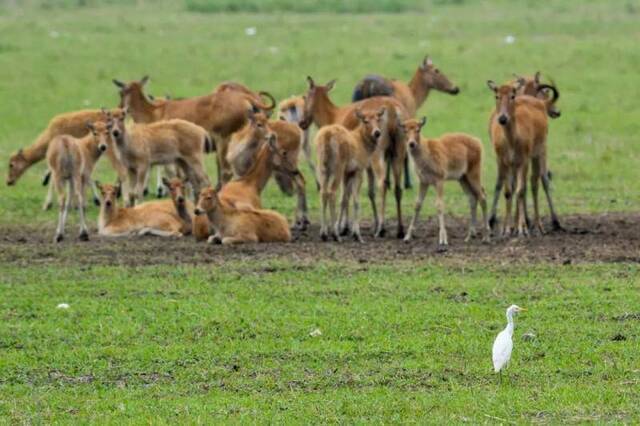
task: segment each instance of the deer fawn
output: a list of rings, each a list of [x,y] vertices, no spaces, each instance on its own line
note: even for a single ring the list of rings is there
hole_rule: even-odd
[[[531,184],[534,203],[534,225],[543,234],[543,229],[539,214],[538,201],[538,186],[540,179],[546,194],[554,229],[562,229],[556,214],[551,196],[549,177],[547,172],[546,143],[548,128],[547,110],[557,100],[558,94],[554,86],[542,85],[537,89],[540,91],[548,89],[554,94],[550,99],[544,100],[526,95],[517,96],[521,83],[515,86],[509,84],[498,86],[489,79],[488,86],[495,94],[496,106],[490,117],[490,134],[497,158],[498,166],[498,178],[492,208],[491,217],[495,217],[499,195],[506,180],[505,192],[506,210],[503,234],[507,235],[511,233],[512,223],[512,197],[515,191],[517,205],[516,212],[516,227],[519,235],[528,235],[525,217],[524,189],[530,161],[532,168]]]
[[[278,213],[270,210],[255,209],[247,206],[235,207],[221,200],[216,192],[211,186],[201,191],[195,212],[196,216],[206,215],[217,233],[209,238],[209,243],[234,244],[252,242],[289,242],[291,238],[288,224],[285,218]]]
[[[321,203],[321,226],[320,235],[323,241],[327,241],[330,233],[334,240],[340,241],[340,234],[344,234],[351,227],[352,234],[356,241],[363,242],[360,231],[359,222],[359,213],[360,209],[359,198],[363,172],[369,166],[376,151],[377,144],[381,137],[386,113],[386,109],[383,105],[378,111],[366,111],[356,110],[356,114],[361,124],[353,130],[347,130],[344,126],[337,124],[322,127],[314,138],[317,152],[317,170],[320,183]],[[336,221],[336,194],[342,185],[342,199],[339,219]],[[353,223],[349,227],[348,210],[348,204],[353,199]],[[327,225],[327,208],[330,213],[330,223]]]
[[[112,123],[97,122],[86,124],[91,133],[80,140],[68,135],[55,136],[49,143],[46,156],[49,169],[51,171],[53,184],[58,195],[59,207],[58,223],[55,236],[55,242],[63,241],[65,224],[72,198],[76,198],[78,202],[78,208],[80,220],[80,239],[84,241],[88,240],[88,231],[85,219],[85,187],[90,184],[90,178],[96,163],[102,154],[107,148],[107,143],[111,129]],[[69,187],[69,193],[65,194],[65,182]]]
[[[128,172],[129,187],[134,189],[129,195],[128,204],[133,206],[138,200],[142,200],[145,183],[148,179],[149,170],[152,165],[167,165],[176,164],[184,173],[196,193],[203,187],[210,183],[204,167],[204,154],[210,143],[209,135],[203,128],[185,120],[173,119],[149,124],[134,124],[129,128],[124,126],[120,129],[112,131],[112,144],[120,160]]]
[[[163,208],[158,207],[158,201],[153,201],[130,207],[120,208],[117,203],[117,195],[120,189],[114,185],[95,183],[101,194],[101,205],[98,223],[99,235],[113,237],[119,237],[135,235],[144,235],[148,234],[166,237],[170,236],[181,237],[184,224],[175,211],[170,212]]]
[[[436,207],[438,211],[439,232],[438,243],[441,248],[448,245],[448,239],[444,219],[444,209],[443,188],[445,180],[457,180],[469,198],[470,212],[470,221],[469,230],[465,241],[468,241],[476,235],[477,213],[477,203],[481,205],[483,217],[482,227],[485,232],[484,240],[488,241],[490,232],[487,219],[487,209],[485,193],[481,183],[482,165],[482,144],[477,138],[461,133],[450,133],[435,139],[421,137],[420,131],[426,122],[426,116],[420,121],[411,119],[404,122],[402,126],[406,135],[406,144],[419,179],[420,186],[415,205],[415,211],[404,240],[410,242],[429,185],[434,185],[436,189]]]

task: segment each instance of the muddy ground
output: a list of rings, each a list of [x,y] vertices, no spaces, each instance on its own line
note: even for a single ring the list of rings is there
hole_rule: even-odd
[[[232,247],[197,243],[190,237],[179,238],[137,237],[118,239],[103,238],[93,233],[89,242],[77,241],[77,229],[70,226],[67,230],[67,239],[58,245],[52,242],[54,227],[0,227],[0,263],[14,265],[69,265],[92,264],[136,266],[158,264],[222,264],[228,261],[281,260],[310,264],[321,260],[367,263],[393,262],[398,260],[423,261],[435,259],[461,263],[487,262],[497,264],[550,262],[561,264],[591,262],[627,262],[640,263],[640,214],[600,214],[596,215],[572,215],[561,218],[566,232],[549,232],[545,235],[525,238],[495,238],[487,245],[477,240],[464,244],[466,222],[461,218],[447,217],[450,247],[443,254],[437,250],[437,226],[433,218],[420,224],[413,242],[406,244],[390,235],[383,239],[373,239],[366,222],[363,230],[366,242],[361,244],[347,240],[343,243],[321,242],[318,237],[318,228],[315,224],[305,233],[294,233],[295,242],[287,244],[252,244]],[[389,234],[395,234],[391,226]]]

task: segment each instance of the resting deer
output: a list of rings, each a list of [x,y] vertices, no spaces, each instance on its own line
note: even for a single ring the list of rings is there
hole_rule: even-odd
[[[379,75],[368,75],[359,82],[354,89],[352,97],[353,102],[376,96],[392,96],[399,100],[406,109],[409,117],[415,117],[418,109],[423,105],[432,89],[454,95],[459,93],[460,89],[451,82],[434,64],[430,56],[426,56],[418,67],[410,81],[406,83],[393,79],[388,79]],[[405,188],[410,188],[411,184],[408,157],[405,158]]]
[[[288,224],[285,218],[277,212],[269,210],[256,209],[249,207],[235,207],[221,200],[216,192],[211,186],[201,191],[195,212],[196,216],[206,215],[217,234],[209,238],[209,243],[234,244],[252,242],[289,242],[291,238]]]
[[[403,124],[407,147],[419,179],[420,186],[415,205],[415,211],[404,241],[409,242],[412,238],[415,227],[429,186],[433,185],[436,189],[436,207],[438,212],[439,232],[438,243],[441,248],[448,245],[448,238],[444,220],[444,207],[443,188],[445,180],[457,180],[469,198],[470,212],[470,222],[469,229],[465,242],[476,236],[477,214],[477,203],[481,205],[483,217],[482,227],[485,233],[484,240],[489,241],[490,233],[487,218],[487,209],[485,192],[482,186],[482,142],[476,138],[462,133],[453,133],[445,134],[438,138],[422,138],[420,132],[426,121],[426,116],[419,121],[414,119],[407,120]]]
[[[173,119],[149,124],[133,124],[129,127],[123,126],[121,130],[112,132],[112,142],[115,152],[128,173],[129,187],[133,189],[129,196],[128,204],[133,205],[138,201],[142,200],[144,187],[151,166],[176,164],[183,172],[197,194],[201,188],[209,184],[209,180],[204,167],[204,154],[210,143],[209,135],[203,128],[190,122],[179,119]]]
[[[507,235],[511,233],[512,223],[512,197],[515,191],[517,205],[516,212],[516,227],[519,235],[528,235],[525,217],[524,189],[530,161],[532,168],[531,184],[534,203],[534,225],[543,234],[543,229],[539,214],[538,201],[538,184],[541,179],[547,199],[554,229],[562,229],[556,214],[551,196],[549,177],[547,171],[546,144],[548,129],[547,113],[549,106],[557,101],[558,93],[554,86],[540,85],[539,91],[550,89],[554,95],[545,101],[526,95],[516,96],[520,87],[509,84],[498,86],[492,81],[487,81],[488,86],[495,94],[496,106],[490,117],[490,134],[497,158],[498,166],[498,179],[494,196],[491,216],[495,217],[499,197],[506,179],[507,183],[505,187],[506,210],[503,234]]]
[[[217,153],[218,177],[218,184],[222,185],[232,178],[232,173],[229,165],[226,161],[226,157],[229,140],[232,134],[243,127],[246,121],[246,110],[250,108],[266,110],[272,110],[275,106],[275,102],[271,105],[266,105],[257,101],[255,95],[246,93],[239,84],[229,84],[208,95],[177,100],[159,100],[151,101],[145,94],[143,89],[148,80],[148,76],[144,76],[140,81],[133,81],[126,84],[117,80],[112,80],[119,89],[121,101],[120,106],[128,108],[135,122],[140,123],[151,123],[163,120],[179,118],[189,121],[206,129],[215,143],[215,149]]]
[[[368,168],[377,149],[377,144],[381,137],[386,109],[383,105],[378,111],[366,111],[356,110],[356,114],[361,124],[353,130],[347,130],[344,126],[337,124],[322,127],[318,132],[315,138],[315,144],[317,152],[317,170],[320,183],[321,205],[321,226],[320,235],[323,241],[327,241],[330,233],[335,241],[340,241],[341,227],[348,229],[348,204],[353,199],[353,221],[351,227],[352,235],[356,241],[363,242],[360,231],[359,222],[359,213],[360,209],[359,198],[363,171]],[[342,185],[342,200],[340,210],[340,217],[336,221],[336,201],[337,191]],[[330,221],[327,225],[327,208],[330,213]]]
[[[90,178],[96,163],[102,154],[107,148],[107,143],[111,129],[112,123],[96,122],[85,124],[91,133],[81,139],[66,135],[56,136],[49,143],[46,155],[48,167],[52,175],[53,186],[57,192],[59,204],[59,212],[58,223],[54,240],[56,243],[62,241],[64,237],[64,228],[71,202],[74,197],[78,200],[78,207],[80,222],[80,233],[79,238],[84,241],[88,240],[88,231],[85,219],[85,206],[84,199],[86,186],[91,184]],[[65,183],[69,188],[68,194],[65,193]]]
[[[304,98],[301,96],[292,96],[282,101],[278,104],[279,120],[299,125],[302,120],[304,113]],[[319,189],[319,184],[316,175],[315,165],[311,155],[310,130],[308,127],[303,130],[302,149],[305,157],[317,186]]]
[[[177,214],[158,207],[158,201],[153,201],[130,207],[120,208],[117,203],[117,195],[120,189],[113,185],[94,182],[101,192],[101,205],[98,223],[98,229],[100,236],[117,237],[148,234],[166,237],[171,236],[180,237],[184,228],[183,222]]]
[[[249,120],[246,126],[232,136],[227,159],[237,177],[242,177],[248,175],[252,165],[256,164],[258,152],[262,145],[273,136],[275,140],[274,150],[276,155],[272,155],[269,161],[273,163],[272,167],[274,176],[279,186],[285,193],[290,194],[292,190],[291,186],[295,187],[298,199],[295,217],[295,228],[303,230],[309,225],[304,178],[298,169],[298,162],[302,133],[297,125],[281,121],[269,121],[266,115],[262,113],[255,113],[249,109],[248,114]],[[273,162],[279,161],[283,164],[278,165]]]
[[[404,230],[401,205],[402,191],[401,178],[406,152],[405,146],[402,142],[402,134],[399,124],[408,118],[406,110],[398,100],[390,97],[375,97],[340,107],[333,104],[328,95],[330,91],[334,86],[335,80],[330,81],[326,86],[316,85],[311,77],[307,77],[309,88],[305,96],[305,106],[304,117],[300,124],[303,129],[308,128],[312,121],[320,128],[330,124],[341,124],[348,129],[354,129],[360,123],[355,113],[356,109],[378,110],[384,106],[386,110],[386,124],[382,131],[381,139],[378,145],[378,149],[367,171],[369,195],[373,211],[375,223],[374,230],[376,237],[382,237],[386,234],[385,223],[386,198],[387,186],[385,182],[385,160],[390,166],[393,174],[397,217],[397,238],[404,238]],[[381,207],[378,213],[375,198],[376,186],[382,190]]]

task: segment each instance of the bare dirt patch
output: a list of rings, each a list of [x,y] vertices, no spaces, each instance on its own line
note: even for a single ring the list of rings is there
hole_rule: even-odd
[[[138,237],[118,239],[102,238],[93,233],[89,242],[81,242],[76,239],[75,228],[69,227],[67,239],[59,244],[52,243],[53,227],[0,227],[0,263],[12,265],[114,265],[137,266],[161,264],[222,264],[229,261],[282,260],[308,265],[321,260],[367,263],[381,263],[399,261],[416,261],[441,260],[459,263],[490,262],[494,264],[531,263],[542,262],[564,264],[591,262],[623,262],[640,263],[640,214],[571,215],[562,218],[566,232],[549,232],[545,235],[525,238],[494,238],[490,244],[483,244],[478,240],[464,244],[466,225],[464,218],[447,217],[450,246],[444,254],[437,251],[436,223],[433,219],[422,223],[416,234],[416,239],[407,245],[393,236],[374,240],[366,223],[363,230],[367,243],[361,244],[347,240],[341,243],[319,241],[317,225],[302,233],[294,233],[297,241],[287,244],[254,244],[229,247],[197,243],[191,237],[179,238]]]

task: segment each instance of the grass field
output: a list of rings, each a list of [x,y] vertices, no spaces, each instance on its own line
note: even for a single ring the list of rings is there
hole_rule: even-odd
[[[446,423],[636,423],[640,421],[640,366],[638,359],[640,284],[637,264],[606,259],[595,262],[573,259],[563,266],[564,247],[548,260],[423,257],[395,245],[401,259],[363,254],[363,258],[298,258],[294,242],[289,253],[263,257],[270,247],[210,251],[214,264],[166,261],[172,242],[152,253],[159,261],[131,266],[114,247],[112,256],[92,265],[72,237],[62,250],[49,243],[57,212],[39,210],[46,191],[40,184],[44,163],[29,169],[15,187],[0,186],[0,244],[13,254],[0,256],[0,423],[205,423],[217,422],[292,423]],[[554,175],[554,193],[561,216],[640,211],[637,84],[640,1],[388,1],[372,2],[375,13],[364,13],[362,1],[344,2],[334,15],[325,4],[302,1],[292,14],[289,0],[239,3],[240,13],[214,13],[238,10],[234,1],[149,2],[45,1],[0,2],[0,173],[5,177],[9,153],[32,142],[53,115],[65,111],[115,105],[118,95],[110,79],[129,80],[151,75],[150,91],[157,95],[188,96],[206,93],[222,80],[233,79],[273,93],[278,99],[305,90],[306,74],[321,82],[336,78],[335,103],[347,103],[356,80],[371,71],[407,80],[426,53],[463,91],[456,97],[433,92],[421,112],[430,116],[425,135],[461,130],[481,137],[485,146],[484,185],[492,193],[496,161],[487,138],[487,120],[494,101],[484,82],[540,70],[559,84],[563,117],[550,123],[550,165]],[[517,319],[514,359],[502,385],[491,371],[491,340],[505,324],[504,309],[513,302],[530,309]],[[290,215],[296,203],[270,185],[263,196],[266,205]],[[14,231],[46,233],[31,263]],[[461,217],[468,205],[456,184],[446,186],[448,213]],[[60,251],[70,255],[69,262],[46,260],[41,253]],[[309,186],[311,217],[317,223],[319,198]],[[96,175],[105,182],[115,177],[106,162],[100,164]],[[526,248],[526,243],[508,242],[498,247],[504,252]],[[403,201],[408,215],[416,193],[407,191]],[[76,234],[76,218],[72,211],[67,231]],[[423,215],[434,213],[431,193]],[[96,208],[87,213],[95,230]],[[244,34],[247,27],[256,27],[255,37]],[[333,252],[333,245],[318,245],[319,250]],[[640,253],[636,238],[628,251]],[[69,310],[56,309],[58,303],[70,303]],[[207,162],[212,176],[214,158]],[[363,217],[370,218],[367,202]],[[535,338],[522,340],[529,331]]]

